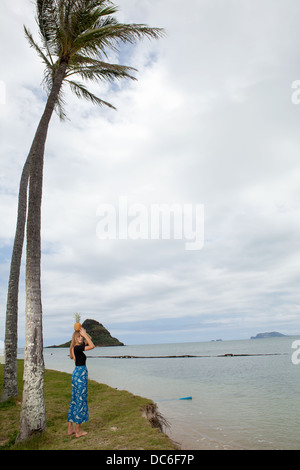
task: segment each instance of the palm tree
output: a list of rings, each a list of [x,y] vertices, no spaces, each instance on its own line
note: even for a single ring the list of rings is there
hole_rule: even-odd
[[[36,0],[37,14],[41,45],[37,44],[25,26],[25,33],[28,40],[45,64],[45,72],[44,83],[48,92],[48,98],[27,159],[30,164],[27,225],[26,272],[26,329],[25,336],[24,381],[19,441],[27,439],[34,433],[43,432],[46,426],[45,407],[43,388],[44,382],[43,340],[42,329],[42,304],[40,278],[41,270],[41,211],[44,151],[49,124],[55,108],[62,119],[65,115],[62,96],[63,85],[68,84],[78,97],[86,98],[95,104],[108,106],[115,109],[112,105],[96,96],[88,90],[83,82],[74,81],[73,76],[77,75],[85,81],[111,80],[125,78],[135,79],[132,75],[134,68],[105,62],[109,50],[116,50],[119,43],[132,43],[144,37],[157,39],[163,35],[163,29],[137,24],[121,24],[112,16],[118,9],[108,0]]]
[[[18,310],[18,297],[20,270],[23,247],[25,228],[27,205],[27,194],[30,166],[30,161],[27,159],[23,168],[19,187],[18,210],[16,230],[12,255],[8,288],[6,316],[5,341],[5,361],[3,369],[3,387],[0,401],[4,401],[11,397],[18,396],[17,379],[17,366]]]

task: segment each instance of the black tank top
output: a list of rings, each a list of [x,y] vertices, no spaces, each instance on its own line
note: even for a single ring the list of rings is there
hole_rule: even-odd
[[[85,344],[81,344],[83,345],[77,345],[74,347],[75,363],[76,366],[82,366],[86,365],[86,355],[84,354]]]

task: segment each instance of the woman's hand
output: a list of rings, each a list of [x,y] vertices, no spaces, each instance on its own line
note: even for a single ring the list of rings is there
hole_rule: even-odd
[[[90,336],[82,326],[80,330],[80,335],[84,337],[86,339],[91,338]]]
[[[87,337],[87,335],[86,330],[82,327],[81,327],[79,332],[81,333],[79,334],[85,338]]]

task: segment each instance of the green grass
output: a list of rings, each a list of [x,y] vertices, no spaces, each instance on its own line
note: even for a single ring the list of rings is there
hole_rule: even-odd
[[[0,404],[0,450],[121,450],[172,450],[176,448],[170,439],[156,428],[152,428],[148,420],[141,416],[141,411],[145,406],[154,403],[150,400],[134,395],[128,392],[116,390],[106,385],[89,380],[88,400],[90,417],[88,422],[82,425],[82,429],[88,432],[87,436],[78,439],[74,436],[67,436],[67,416],[71,393],[71,374],[49,370],[45,370],[45,393],[47,428],[44,434],[36,436],[21,444],[16,444],[15,440],[18,433],[21,407],[21,396]],[[22,391],[23,361],[18,360],[18,389]],[[0,364],[0,389],[2,389],[3,377],[3,366]]]

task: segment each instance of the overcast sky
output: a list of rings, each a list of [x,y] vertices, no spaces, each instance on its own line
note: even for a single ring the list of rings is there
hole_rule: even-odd
[[[214,339],[244,339],[263,331],[279,331],[286,334],[300,334],[300,105],[292,102],[292,83],[300,78],[300,5],[298,0],[188,0],[121,0],[119,17],[120,21],[142,23],[165,28],[168,36],[158,41],[144,41],[121,50],[119,55],[110,59],[138,68],[137,82],[123,81],[112,86],[92,84],[91,90],[117,107],[117,111],[96,107],[66,93],[69,121],[62,123],[54,116],[50,126],[45,157],[42,228],[42,277],[44,344],[48,345],[69,340],[72,333],[74,311],[99,321],[126,344],[202,341]],[[24,37],[23,24],[29,27],[38,40],[33,1],[28,0],[1,0],[1,83],[6,92],[0,108],[1,133],[0,216],[0,340],[4,338],[6,299],[10,260],[15,227],[19,177],[45,103],[45,95],[41,87],[43,67]],[[140,204],[148,210],[155,204],[204,205],[204,244],[201,250],[185,250],[185,240],[132,240],[100,240],[97,231],[100,209],[105,203],[117,209],[121,197],[126,197],[129,205]],[[20,289],[19,344],[24,344],[25,307],[24,264]]]

